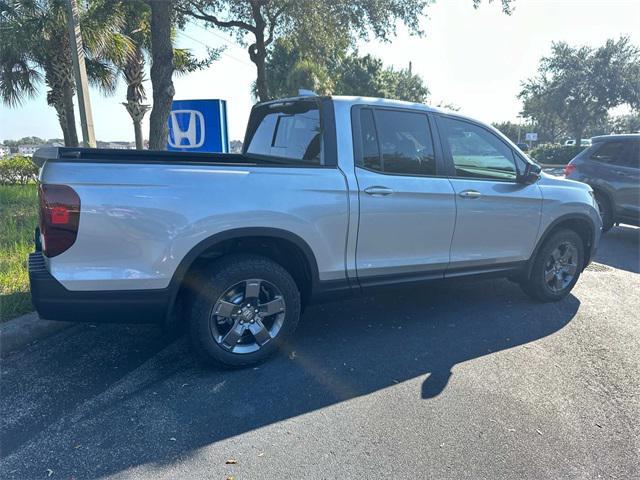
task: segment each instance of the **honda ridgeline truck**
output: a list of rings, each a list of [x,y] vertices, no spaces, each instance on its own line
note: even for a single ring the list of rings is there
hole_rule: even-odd
[[[539,301],[557,301],[568,295],[594,254],[600,237],[601,221],[591,188],[585,184],[548,176],[511,142],[492,127],[462,116],[417,104],[382,99],[345,97],[297,97],[258,104],[251,111],[242,154],[218,154],[66,148],[41,148],[33,157],[39,168],[40,225],[36,233],[36,251],[28,258],[33,302],[42,318],[92,322],[187,322],[195,350],[202,358],[232,366],[247,365],[265,359],[294,331],[304,306],[314,301],[386,287],[455,277],[506,276],[520,283],[525,292]]]

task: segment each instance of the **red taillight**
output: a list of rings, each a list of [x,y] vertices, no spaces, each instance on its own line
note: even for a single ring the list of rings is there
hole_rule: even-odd
[[[43,252],[46,257],[53,257],[62,253],[72,246],[76,239],[78,231],[80,212],[80,198],[70,186],[62,185],[41,184],[39,188],[40,218],[40,231],[42,235]]]
[[[51,221],[52,224],[60,225],[64,225],[69,223],[69,208],[57,206],[50,209]]]
[[[569,176],[570,175],[575,171],[576,167],[576,165],[571,164],[567,164],[564,169],[564,173],[565,177]]]

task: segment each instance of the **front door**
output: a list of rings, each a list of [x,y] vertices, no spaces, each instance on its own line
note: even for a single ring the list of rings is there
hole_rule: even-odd
[[[449,252],[455,221],[455,202],[453,190],[448,178],[440,177],[428,118],[425,113],[400,109],[361,108],[353,111],[354,145],[360,207],[356,257],[356,264],[359,281],[363,286],[389,282],[442,277],[449,260]]]
[[[450,167],[450,179],[454,190],[457,207],[457,219],[451,247],[451,257],[447,276],[475,269],[499,268],[528,259],[534,248],[539,228],[542,204],[541,192],[537,184],[527,185],[516,182],[518,171],[524,168],[524,161],[516,156],[508,144],[487,128],[458,118],[442,116],[437,120],[445,154]]]

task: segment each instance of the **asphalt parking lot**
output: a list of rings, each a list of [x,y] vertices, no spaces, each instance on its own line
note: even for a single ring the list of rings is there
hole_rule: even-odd
[[[306,311],[296,337],[283,354],[258,367],[235,371],[204,369],[192,359],[186,339],[171,340],[152,326],[78,325],[1,360],[0,428],[1,448],[0,479],[182,478],[239,479],[274,478],[440,478],[463,479],[531,478],[630,479],[640,476],[640,229],[618,226],[603,238],[596,262],[583,275],[572,295],[558,304],[535,304],[508,280],[430,287],[312,307]]]

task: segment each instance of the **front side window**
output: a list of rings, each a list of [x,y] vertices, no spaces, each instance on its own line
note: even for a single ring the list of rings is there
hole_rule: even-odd
[[[268,104],[257,108],[252,114],[250,125],[250,132],[247,143],[246,153],[256,155],[281,158],[298,162],[302,164],[321,164],[322,138],[319,107],[316,101],[297,101],[280,104]]]
[[[517,176],[517,170],[514,155],[511,149],[497,137],[481,127],[462,120],[443,118],[445,137],[455,168],[456,176],[474,178],[508,180],[515,180]]]
[[[601,145],[592,156],[592,159],[601,162],[617,166],[632,167],[638,168],[638,144],[635,142],[621,142],[607,142]]]

